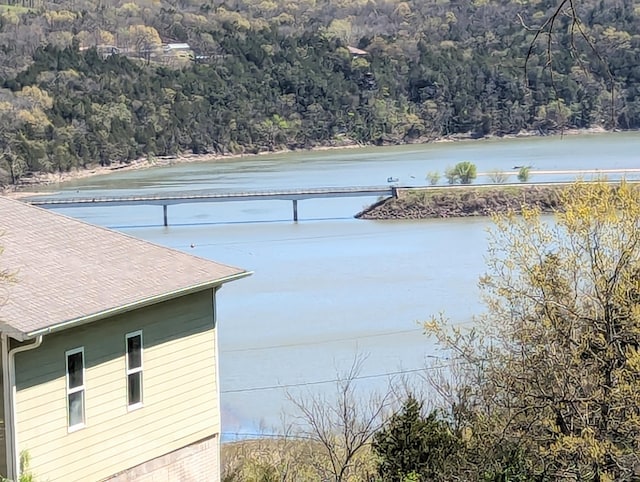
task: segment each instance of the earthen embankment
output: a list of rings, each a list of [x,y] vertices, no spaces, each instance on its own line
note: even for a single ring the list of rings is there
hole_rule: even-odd
[[[357,214],[355,218],[379,220],[444,218],[478,216],[489,216],[493,214],[511,211],[518,213],[525,207],[537,207],[543,212],[553,213],[559,206],[559,193],[562,187],[546,185],[498,185],[494,186],[456,186],[437,188],[410,190],[399,189],[398,197],[381,201]]]

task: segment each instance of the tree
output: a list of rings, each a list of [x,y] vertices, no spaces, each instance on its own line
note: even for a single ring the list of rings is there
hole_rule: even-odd
[[[27,170],[28,166],[24,158],[18,153],[20,132],[23,123],[22,118],[19,114],[21,111],[12,104],[8,102],[0,102],[0,161],[5,168],[9,176],[9,183],[15,186]]]
[[[604,72],[610,93],[610,112],[612,127],[616,125],[615,112],[615,80],[610,65],[605,60],[598,49],[589,31],[585,26],[577,9],[580,3],[587,3],[574,0],[557,0],[555,7],[551,9],[551,13],[543,18],[542,23],[536,26],[527,25],[519,13],[518,17],[524,29],[533,33],[526,56],[524,65],[525,77],[527,81],[530,61],[538,44],[543,43],[545,66],[549,71],[551,86],[557,102],[557,110],[561,111],[563,106],[556,84],[556,74],[554,64],[554,52],[552,48],[555,38],[560,36],[563,31],[569,33],[564,38],[564,51],[577,61],[581,69],[585,70],[587,64],[583,60],[584,54],[577,46],[582,45],[589,51]],[[603,36],[606,40],[611,38],[612,31],[605,31]],[[614,36],[619,42],[620,36]],[[622,39],[626,38],[623,32]]]
[[[133,25],[129,27],[128,34],[134,45],[138,55],[148,61],[150,60],[152,54],[161,46],[162,42],[158,33],[155,28],[142,25]]]
[[[551,224],[536,209],[524,209],[521,218],[511,214],[496,217],[489,244],[488,273],[479,280],[488,309],[470,331],[448,329],[441,318],[426,324],[450,352],[461,378],[453,385],[439,384],[440,390],[473,432],[469,447],[475,447],[475,458],[485,467],[504,467],[505,462],[488,456],[498,453],[497,447],[513,447],[522,480],[577,480],[598,482],[635,480],[640,466],[640,222],[640,190],[625,182],[615,186],[602,182],[589,183],[579,182],[564,191],[561,200],[562,210]]]
[[[25,173],[31,169],[37,171],[44,158],[44,150],[36,147],[42,147],[42,138],[45,131],[51,124],[46,113],[52,106],[53,102],[48,93],[35,86],[27,86],[15,94],[5,91],[0,91],[0,163],[4,164],[9,174],[11,184],[15,185]]]
[[[429,184],[433,186],[433,185],[437,185],[440,179],[440,173],[436,171],[429,171],[426,176],[426,180],[428,180]]]
[[[398,413],[394,414],[381,431],[375,434],[373,442],[373,450],[380,458],[378,472],[382,480],[390,482],[401,482],[414,475],[425,481],[447,480],[445,473],[446,460],[457,452],[461,443],[457,436],[453,433],[447,421],[443,420],[439,412],[433,411],[426,416],[422,413],[423,403],[417,400],[413,395],[409,395]]]
[[[318,462],[319,469],[328,473],[322,474],[322,480],[331,480],[335,482],[347,481],[350,474],[362,474],[367,470],[359,458],[370,445],[373,436],[383,425],[387,410],[392,400],[390,391],[379,397],[372,394],[359,396],[356,385],[363,361],[363,357],[357,357],[347,373],[340,377],[336,383],[336,396],[334,401],[324,396],[312,395],[305,397],[288,397],[299,411],[303,429],[302,435],[319,444],[329,464]]]
[[[476,179],[477,175],[477,170],[476,165],[468,161],[463,161],[458,163],[454,166],[453,171],[456,179],[462,184],[470,184]]]
[[[447,179],[448,184],[452,185],[456,183],[458,179],[457,173],[454,167],[453,167],[448,166],[445,170],[444,174],[446,179]]]
[[[518,180],[523,183],[528,181],[530,176],[530,167],[528,166],[523,166],[519,168],[517,176]]]

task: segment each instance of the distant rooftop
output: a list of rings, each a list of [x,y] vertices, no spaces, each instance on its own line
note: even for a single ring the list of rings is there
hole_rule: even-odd
[[[164,49],[167,50],[187,50],[191,49],[190,45],[187,43],[169,43],[165,45],[164,44]]]
[[[349,52],[353,55],[368,55],[368,52],[351,46],[348,46],[347,48]]]

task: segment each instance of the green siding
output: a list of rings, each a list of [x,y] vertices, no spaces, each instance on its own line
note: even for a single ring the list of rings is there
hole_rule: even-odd
[[[216,369],[215,334],[213,323],[213,292],[209,290],[91,324],[46,336],[40,348],[16,355],[18,449],[29,451],[36,480],[92,481],[99,480],[220,432]],[[84,346],[85,362],[85,401],[86,427],[68,434],[66,416],[65,351]],[[125,333],[143,330],[143,381],[144,406],[131,412],[127,407],[125,359]]]

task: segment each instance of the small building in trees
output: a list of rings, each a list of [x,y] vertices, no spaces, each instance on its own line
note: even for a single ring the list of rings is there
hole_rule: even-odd
[[[226,283],[247,276],[249,272],[159,246],[10,199],[0,198],[0,279],[5,279],[0,288],[0,344],[2,377],[0,473],[15,481],[23,474],[32,474],[37,481],[219,481],[220,408],[219,403],[216,302],[218,290]]]
[[[368,55],[368,52],[364,50],[354,47],[350,46],[346,46],[350,54],[354,57],[362,57]]]
[[[163,45],[163,54],[166,56],[182,56],[187,55],[185,56],[193,55],[193,50],[188,43],[168,43]]]
[[[191,51],[191,46],[187,43],[168,43],[163,46],[163,50],[168,53],[170,52],[185,51]]]
[[[163,45],[163,51],[162,56],[165,63],[177,65],[183,64],[186,62],[195,61],[195,55],[193,50],[188,43],[168,43]]]

